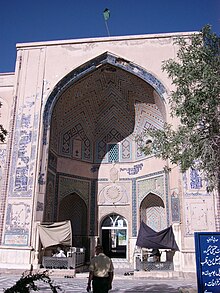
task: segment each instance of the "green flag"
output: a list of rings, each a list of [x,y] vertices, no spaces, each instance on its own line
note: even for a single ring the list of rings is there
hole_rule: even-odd
[[[109,18],[110,16],[110,10],[107,8],[106,8],[103,13],[103,15],[106,22]]]

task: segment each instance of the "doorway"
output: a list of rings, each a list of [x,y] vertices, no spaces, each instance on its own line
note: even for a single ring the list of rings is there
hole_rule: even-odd
[[[140,222],[142,221],[155,231],[160,231],[166,228],[167,227],[167,223],[165,205],[163,199],[159,196],[153,193],[149,193],[143,200],[140,207]]]
[[[108,256],[112,258],[126,258],[127,252],[127,245],[128,241],[127,230],[127,221],[121,216],[116,214],[113,214],[109,215],[103,220],[101,228],[101,234],[102,244],[104,251],[104,253]]]
[[[72,231],[72,246],[77,247],[84,247],[88,248],[87,225],[87,208],[85,203],[81,197],[78,194],[74,193],[68,195],[60,201],[58,221],[70,220],[71,221]]]

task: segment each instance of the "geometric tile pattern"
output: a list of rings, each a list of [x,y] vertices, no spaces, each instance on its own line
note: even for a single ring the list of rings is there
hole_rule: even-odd
[[[81,124],[79,123],[77,123],[77,124],[73,126],[67,131],[62,135],[62,139],[61,144],[62,148],[61,151],[61,155],[68,156],[72,157],[72,146],[73,138],[77,138],[83,142],[84,150],[83,155],[83,159],[86,160],[91,160],[91,153],[92,149],[90,144],[91,144],[89,139],[86,135],[84,130]],[[81,153],[81,150],[79,150],[77,151]]]
[[[119,160],[119,152],[118,145],[116,144],[109,144],[108,147],[108,162],[118,162]]]
[[[163,200],[159,196],[152,193],[149,193],[144,199],[141,204],[140,210],[141,218],[144,222],[154,230],[156,231],[160,231],[167,227],[166,224],[165,206]]]
[[[56,194],[55,189],[56,181],[56,177],[52,172],[48,172],[47,177],[47,183],[45,200],[44,209],[44,221],[47,222],[51,222],[56,221],[56,219],[54,215],[54,203],[56,202],[55,195]]]
[[[146,224],[154,230],[156,231],[160,231],[166,228],[167,227],[166,223],[166,219],[164,209],[165,208],[156,206],[154,207],[153,207],[146,209]]]
[[[97,235],[98,234],[97,230],[96,219],[96,212],[97,194],[97,180],[92,180],[91,183],[90,203],[90,230],[89,232],[91,236]]]
[[[155,92],[152,86],[148,84],[136,76],[114,66],[106,65],[102,65],[91,74],[78,81],[66,90],[59,98],[53,110],[51,121],[50,149],[58,155],[70,157],[74,157],[77,151],[78,158],[84,161],[96,163],[108,161],[105,156],[108,151],[108,144],[119,144],[120,154],[119,160],[131,162],[141,155],[132,156],[132,148],[138,153],[139,149],[135,142],[136,135],[148,125],[158,128],[163,127],[163,117],[156,103]],[[79,149],[75,150],[73,147],[75,140],[82,142],[77,144]]]
[[[58,99],[52,113],[50,131],[50,150],[58,156],[67,157],[92,163],[125,162],[134,162],[138,159],[143,158],[143,153],[140,153],[139,148],[136,142],[136,136],[147,127],[151,127],[162,128],[164,122],[157,99],[161,98],[155,95],[155,91],[152,86],[136,76],[121,69],[110,65],[103,65],[91,73],[70,86]],[[75,192],[80,195],[88,206],[89,192],[82,192],[75,187],[77,179],[66,179],[62,183],[59,179],[59,193],[62,198],[64,196],[60,194]],[[133,228],[132,233],[136,234],[137,225],[132,223]],[[136,213],[136,206],[133,210],[133,217]],[[90,220],[90,227],[95,231]]]
[[[75,178],[68,177],[63,175],[60,175],[59,178],[59,201],[63,199],[65,196],[70,194],[75,193],[83,199],[86,205],[87,206],[88,206],[89,200],[90,191],[91,187],[90,188],[91,182],[87,180],[83,180]]]
[[[30,55],[30,59],[26,59],[26,53],[20,52],[20,65],[17,74],[24,86],[22,90],[18,87],[18,95],[14,101],[14,106],[11,119],[11,128],[13,140],[10,140],[9,154],[7,159],[8,173],[7,190],[4,191],[4,196],[21,202],[33,202],[37,190],[36,179],[39,175],[39,186],[43,192],[47,174],[41,173],[40,163],[42,166],[42,172],[44,172],[48,156],[47,147],[43,148],[42,163],[39,155],[42,150],[38,150],[42,126],[41,116],[43,113],[44,134],[43,141],[44,145],[49,143],[46,136],[50,137],[50,151],[54,156],[50,158],[50,171],[56,172],[56,160],[59,156],[76,157],[86,162],[95,163],[98,152],[96,143],[106,140],[106,143],[119,143],[132,134],[135,126],[135,108],[137,103],[152,104],[158,105],[158,110],[161,104],[157,102],[157,98],[162,99],[166,89],[154,76],[140,67],[129,62],[125,65],[120,59],[108,53],[99,56],[69,73],[58,83],[49,98],[46,82],[44,78],[45,54],[47,48],[36,48]],[[135,152],[135,148],[127,142],[133,144],[134,139],[128,139],[122,148],[118,148],[126,153],[119,153],[119,157],[125,160],[132,160],[131,155]],[[49,193],[57,192],[58,188],[54,186],[54,182],[50,182],[48,186]],[[116,141],[108,140],[113,130],[117,131]],[[39,56],[39,62],[29,62],[33,56]],[[53,210],[56,212],[58,201],[55,197]],[[30,210],[31,218],[35,215],[31,204]],[[47,217],[52,219],[55,215],[51,212]],[[31,233],[31,223],[29,223],[28,233]],[[155,88],[159,94],[155,98]],[[0,224],[3,230],[3,217]],[[51,135],[46,131],[51,129]],[[32,74],[36,71],[40,74]],[[57,100],[55,95],[60,96]],[[158,113],[162,112],[161,108]],[[50,117],[51,112],[53,117]]]
[[[137,236],[137,194],[136,196],[137,183],[136,179],[133,178],[132,181],[132,236],[135,237]]]
[[[45,145],[47,139],[46,134],[51,118],[51,110],[55,102],[57,102],[57,98],[60,98],[60,93],[62,94],[68,90],[70,86],[74,84],[76,85],[81,78],[81,81],[90,75],[97,71],[101,69],[101,72],[109,73],[114,73],[118,75],[118,70],[120,69],[125,72],[129,74],[139,80],[147,84],[151,85],[154,90],[154,94],[156,98],[156,104],[159,106],[165,118],[165,109],[162,104],[160,100],[161,98],[164,102],[164,95],[166,92],[166,90],[161,82],[154,76],[143,68],[129,61],[126,61],[118,56],[112,54],[108,52],[105,52],[75,69],[64,77],[55,87],[53,91],[49,97],[46,104],[44,114],[44,138],[43,140]],[[102,80],[98,79],[97,84],[102,85]],[[132,82],[129,91],[132,91]],[[111,82],[108,84],[111,85]]]
[[[198,189],[202,188],[202,179],[200,175],[199,176],[199,171],[193,168],[190,168],[190,185],[191,189]]]
[[[180,204],[179,195],[177,191],[175,189],[173,192],[172,190],[171,197],[171,208],[172,222],[180,222]]]
[[[157,195],[164,201],[165,201],[164,194],[165,196],[164,183],[164,176],[162,175],[156,177],[143,179],[144,180],[139,180],[137,183],[138,201],[138,205],[139,207],[141,203],[144,198],[150,193],[156,194]]]
[[[63,157],[75,158],[92,163],[125,162],[134,162],[138,159],[143,158],[143,154],[139,152],[139,147],[136,142],[136,135],[147,127],[151,127],[162,128],[164,121],[157,101],[160,97],[155,95],[155,91],[152,86],[136,76],[109,64],[100,66],[90,74],[74,83],[60,95],[53,110],[51,120],[50,148],[53,153]],[[62,193],[66,189],[65,194],[75,192],[83,198],[86,193],[81,192],[73,187],[76,183],[70,183],[69,179],[66,178],[61,187],[61,181],[59,181],[59,189]],[[84,199],[88,206],[89,191]],[[137,229],[137,225],[132,223],[133,228],[132,233],[136,234],[134,230]],[[133,215],[133,217],[136,213],[136,207],[134,204]]]
[[[87,220],[88,215],[87,212],[87,208],[85,203],[82,198],[75,193],[71,193],[73,194],[68,195],[62,199],[59,205],[58,217],[58,221],[70,220],[71,221],[72,231],[72,245],[75,247],[83,247],[83,241],[87,234],[87,229],[88,225]]]
[[[132,157],[132,147],[131,140],[128,138],[124,139],[121,143],[121,160],[119,161],[131,161]]]
[[[169,214],[167,216],[168,211],[168,207],[167,200],[168,195],[165,189],[165,178],[163,174],[148,178],[146,177],[141,180],[137,178],[137,193],[138,205],[140,213],[140,221],[142,220],[153,229],[157,231],[161,230],[167,227]]]

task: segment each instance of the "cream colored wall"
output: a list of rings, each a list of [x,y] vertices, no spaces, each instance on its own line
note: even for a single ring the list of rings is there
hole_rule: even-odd
[[[0,122],[6,130],[9,130],[9,124],[11,115],[13,99],[14,87],[14,82],[15,78],[14,73],[6,73],[4,74],[0,74],[0,102],[2,103],[2,107],[0,109]],[[7,142],[7,138],[6,136],[6,140]]]
[[[0,98],[7,102],[8,110],[4,113],[8,118],[3,119],[8,122],[4,125],[9,125],[10,110],[12,103],[13,90],[16,94],[18,98],[17,113],[18,115],[31,113],[33,118],[35,113],[39,119],[39,131],[36,137],[36,149],[38,150],[33,161],[33,180],[34,184],[32,199],[23,198],[22,200],[32,207],[32,216],[35,217],[35,206],[38,198],[42,203],[45,192],[45,186],[41,186],[37,185],[40,168],[40,159],[43,162],[42,169],[46,173],[48,145],[42,148],[42,124],[43,112],[46,101],[55,86],[60,80],[74,69],[88,61],[107,51],[141,66],[160,80],[162,84],[166,87],[168,96],[173,87],[165,72],[162,72],[161,67],[162,61],[176,57],[177,47],[173,45],[173,41],[177,36],[177,34],[161,34],[159,35],[150,35],[74,40],[49,42],[20,44],[17,45],[17,51],[16,71],[15,75],[0,75]],[[170,190],[176,189],[181,198],[181,209],[184,211],[182,215],[181,234],[181,249],[187,252],[182,255],[182,263],[181,268],[185,270],[190,270],[195,264],[191,257],[194,248],[193,241],[193,235],[185,237],[185,232],[187,228],[187,224],[184,220],[186,216],[186,212],[185,207],[193,201],[203,201],[202,197],[196,200],[188,198],[184,198],[184,192],[182,186],[182,178],[177,167],[170,165],[171,169],[169,186]],[[163,170],[164,163],[154,158],[152,158],[144,161],[143,167],[138,176]],[[58,171],[68,170],[71,174],[82,176],[81,161],[75,170],[71,169],[68,159],[58,159]],[[129,227],[131,227],[131,198],[129,198],[127,206],[117,206],[117,212],[127,219]],[[213,216],[208,213],[215,213],[209,208],[213,206],[213,199],[204,197],[204,201],[207,207],[206,214],[208,218],[208,224],[207,229],[211,229],[214,225]],[[113,212],[114,206],[99,206],[99,220],[109,213]],[[14,258],[6,259],[4,250],[0,250],[0,262],[7,263],[14,263]],[[101,167],[102,176],[108,176],[110,167],[103,164]],[[165,101],[166,113],[162,113],[167,117],[167,122],[173,122],[167,113],[169,113],[169,108],[167,100]],[[22,251],[20,255],[23,257],[23,263],[27,264],[30,258]],[[35,102],[34,107],[30,109],[23,107],[29,103],[33,98]],[[88,175],[91,176],[91,172],[89,172],[90,165],[85,163],[83,170],[88,169]],[[8,199],[9,204],[21,199]],[[134,247],[134,240],[131,236],[131,230],[129,230],[130,239]],[[27,155],[31,158],[31,149],[27,148]],[[42,213],[39,212],[38,220],[42,220]],[[129,167],[129,164],[124,163],[123,167]],[[122,171],[119,176],[126,176]],[[128,187],[129,191],[131,195],[131,187]],[[30,229],[34,230],[33,226],[30,225]],[[178,34],[184,36],[189,34]],[[16,82],[14,88],[13,87],[15,79]]]
[[[31,269],[31,261],[30,263],[31,258],[35,258],[33,252],[31,252],[30,248],[24,247],[26,248],[20,247],[21,248],[9,247],[0,247],[0,267],[1,269],[10,270],[10,269],[14,270],[18,269],[23,270],[27,270]]]
[[[55,85],[67,74],[77,67],[90,60],[107,51],[135,63],[144,68],[158,78],[167,89],[172,86],[165,73],[161,71],[161,62],[166,59],[173,58],[176,50],[173,44],[173,35],[147,35],[145,36],[140,36],[118,37],[94,39],[62,41],[42,43],[24,44],[18,44],[18,57],[21,61],[20,83],[19,88],[22,97],[39,95],[42,91],[44,104],[46,103],[47,98],[52,91]],[[118,213],[127,219],[129,229],[128,234],[131,238],[132,217],[131,184],[128,188],[129,199],[126,206],[117,205],[117,208],[113,206],[99,206],[99,221],[106,215],[113,212],[116,208]],[[65,170],[69,173],[81,176],[86,176],[86,174],[91,177],[90,169],[91,165],[80,162],[75,162],[74,169],[72,169],[68,159],[58,159],[57,171],[61,172]],[[151,173],[160,171],[164,168],[164,163],[154,157],[144,161],[143,167],[138,174],[140,176]],[[102,175],[102,178],[108,177],[110,166],[102,164],[99,171]],[[38,199],[42,200],[45,193],[45,186],[40,186],[38,193]],[[120,173],[120,177],[127,177],[126,171]],[[42,161],[46,163],[42,167],[46,170],[47,163],[43,156]],[[130,164],[123,163],[123,168],[129,168]],[[165,104],[166,112],[168,112],[168,104]],[[167,113],[162,113],[165,117]],[[41,140],[41,136],[39,136],[39,141]],[[93,176],[97,176],[96,172]],[[179,183],[175,182],[175,186]],[[170,120],[168,115],[168,121]]]
[[[14,80],[15,78],[14,73],[7,73],[3,74],[0,74],[0,101],[2,105],[0,109],[0,123],[8,132],[10,131],[10,126],[9,128],[12,111],[13,98],[14,84]],[[3,181],[5,164],[6,160],[6,153],[8,138],[9,133],[7,135],[4,143],[0,143],[0,169],[1,167],[0,174],[0,189],[1,191]]]
[[[24,97],[39,96],[43,93],[43,100],[45,104],[48,97],[57,83],[67,74],[77,67],[90,60],[107,51],[117,55],[123,58],[140,65],[160,80],[167,89],[171,88],[171,84],[167,77],[166,73],[161,71],[161,65],[163,60],[174,57],[176,49],[172,42],[176,36],[175,34],[166,34],[162,35],[149,35],[139,36],[117,37],[78,40],[60,41],[39,43],[17,44],[18,54],[18,58],[21,65],[19,87],[21,104]],[[40,189],[41,194],[46,193],[43,185]],[[168,113],[168,104],[165,104]],[[62,168],[62,161],[59,166]],[[42,139],[39,136],[39,141]],[[168,122],[170,120],[168,115]],[[44,165],[43,169],[47,167]]]
[[[44,69],[44,102],[52,91],[55,85],[67,74],[77,67],[90,60],[107,51],[117,55],[123,58],[140,65],[159,79],[164,84],[167,89],[170,87],[170,82],[167,78],[166,74],[161,71],[161,62],[165,59],[172,58],[175,51],[173,44],[173,35],[164,35],[156,36],[147,35],[145,36],[139,36],[119,37],[93,39],[62,41],[42,43],[36,43],[25,45],[18,44],[18,49],[22,55],[22,59],[26,60],[30,53],[34,56],[28,61],[36,64],[36,61],[41,64],[41,60],[45,60]],[[82,175],[91,177],[90,165],[85,163],[75,161],[74,166],[74,171],[68,159],[63,158],[58,160],[58,171],[67,170],[71,173],[82,177]],[[147,173],[159,171],[163,168],[164,163],[156,159],[151,159],[149,164],[149,159],[144,165],[139,175],[143,175]],[[103,178],[109,171],[109,167],[104,164],[99,167]],[[44,187],[41,187],[41,199],[45,191]],[[124,163],[122,167],[126,168],[131,165]],[[98,173],[94,173],[93,176],[96,177]],[[164,106],[168,108],[168,103]],[[122,172],[122,176],[126,174]]]
[[[67,74],[77,67],[90,60],[107,51],[134,63],[140,65],[155,76],[164,84],[167,89],[172,89],[171,81],[167,77],[166,73],[161,70],[162,61],[175,57],[177,47],[172,44],[177,35],[175,34],[161,34],[159,35],[145,35],[139,36],[117,37],[90,39],[85,39],[39,43],[19,44],[18,43],[17,48],[22,57],[22,66],[27,67],[26,63],[28,59],[28,67],[33,68],[33,70],[36,74],[36,68],[42,61],[44,64],[44,71],[45,93],[49,94],[57,83]],[[38,72],[40,73],[39,68],[38,66]]]

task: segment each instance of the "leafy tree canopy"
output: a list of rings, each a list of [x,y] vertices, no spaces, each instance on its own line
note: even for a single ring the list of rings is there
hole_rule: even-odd
[[[7,289],[4,289],[4,293],[29,293],[35,291],[39,291],[40,289],[37,283],[37,282],[41,281],[48,284],[50,288],[52,293],[58,293],[58,291],[62,291],[59,285],[54,285],[52,280],[51,279],[47,270],[43,272],[39,272],[33,273],[33,269],[32,269],[29,271],[24,272],[18,281],[11,287]]]
[[[6,136],[8,134],[7,130],[3,127],[4,126],[0,124],[0,142],[5,142]],[[0,101],[0,109],[2,107],[2,103]]]
[[[172,163],[180,164],[182,172],[191,167],[203,171],[209,183],[208,189],[210,190],[219,185],[220,177],[220,46],[219,37],[211,31],[211,26],[207,25],[199,32],[187,37],[180,37],[175,42],[179,47],[177,55],[177,60],[171,59],[163,62],[162,67],[163,71],[166,71],[175,86],[175,90],[171,94],[169,98],[169,102],[171,109],[171,116],[175,116],[179,118],[180,122],[178,128],[174,130],[171,124],[165,123],[163,130],[153,129],[147,129],[142,137],[144,141],[149,135],[152,139],[151,143],[147,143],[142,149],[146,155],[153,152],[156,156],[165,159],[170,159]]]

